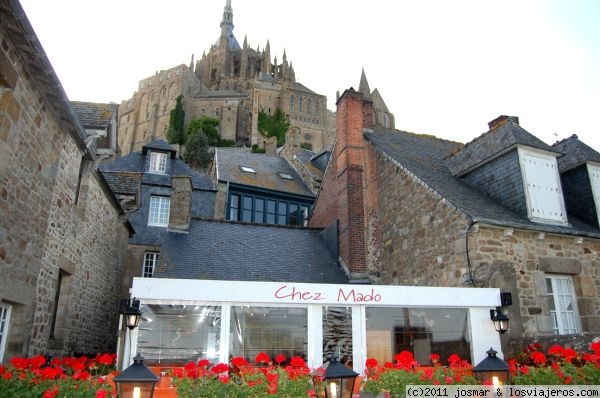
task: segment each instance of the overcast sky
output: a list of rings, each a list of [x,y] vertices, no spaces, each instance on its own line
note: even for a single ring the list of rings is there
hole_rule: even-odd
[[[522,127],[549,144],[574,134],[600,152],[600,0],[368,0],[232,0],[236,37],[241,45],[246,34],[251,47],[263,49],[270,38],[271,55],[281,61],[284,48],[294,67],[298,81],[328,98],[329,109],[334,110],[336,91],[358,86],[361,70],[364,66],[371,90],[378,88],[396,119],[396,128],[467,143],[487,130],[487,122],[502,114],[518,116]],[[189,64],[192,54],[198,59],[217,40],[225,0],[21,0],[24,9],[70,99],[95,102],[120,102],[132,96],[140,80],[180,64]]]

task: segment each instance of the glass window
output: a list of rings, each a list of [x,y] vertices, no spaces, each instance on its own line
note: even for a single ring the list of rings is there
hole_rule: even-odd
[[[287,223],[287,203],[285,202],[281,202],[281,200],[278,204],[278,211],[277,224],[284,225],[288,224]]]
[[[350,307],[329,307],[327,306],[323,308],[323,363],[329,360],[332,355],[336,355],[340,362],[351,368],[352,364],[352,311]]]
[[[301,205],[302,221],[302,226],[308,226],[309,210],[308,206]]]
[[[154,270],[158,260],[158,253],[152,252],[146,252],[144,256],[143,271],[142,276],[145,277],[152,277],[154,272]]]
[[[243,357],[252,363],[259,352],[266,352],[272,359],[280,354],[284,355],[288,361],[292,356],[299,356],[307,360],[307,328],[307,308],[268,307],[241,306],[233,306],[231,310],[231,322],[230,357]]]
[[[273,200],[267,200],[267,215],[266,222],[270,224],[275,224],[275,218],[276,212],[275,214],[276,206],[276,202]]]
[[[249,196],[243,196],[243,204],[242,221],[249,222],[253,221],[252,220],[252,207],[253,197]]]
[[[3,362],[6,345],[6,342],[8,338],[9,321],[10,321],[11,306],[4,303],[0,303],[0,363]]]
[[[197,361],[201,359],[207,359],[213,363],[218,362],[220,347],[220,328],[221,310],[220,306],[153,304],[141,304],[142,315],[139,327],[137,352],[144,356],[147,365],[180,366],[190,361]]]
[[[290,204],[289,206],[290,220],[290,225],[298,225],[300,219],[299,208],[297,204]]]
[[[395,354],[406,350],[411,351],[419,364],[431,365],[430,357],[432,353],[438,354],[444,363],[451,354],[455,353],[465,360],[471,358],[468,331],[467,308],[392,308],[366,307],[366,321],[367,357],[377,359],[380,363],[393,362]]]
[[[244,166],[240,166],[240,169],[245,172],[248,173],[256,173],[254,169],[252,167]]]
[[[238,221],[239,219],[240,197],[239,195],[231,194],[230,197],[229,219],[230,220]]]
[[[167,155],[166,153],[152,152],[151,151],[150,164],[150,172],[157,173],[165,173],[166,171],[166,165]]]
[[[264,199],[260,198],[256,198],[255,201],[255,222],[259,223],[263,223],[264,221],[264,203],[265,203]]]
[[[553,322],[553,331],[555,335],[576,333],[580,331],[579,322],[579,317],[577,309],[576,300],[573,291],[571,276],[563,276],[554,275],[546,277],[550,312]]]
[[[170,198],[166,197],[156,196],[151,196],[149,212],[148,225],[153,226],[168,226],[170,206]]]

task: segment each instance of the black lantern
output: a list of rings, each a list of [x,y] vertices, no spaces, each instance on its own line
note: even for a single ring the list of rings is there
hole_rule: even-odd
[[[159,379],[144,363],[144,358],[139,354],[134,357],[134,363],[118,375],[113,379],[117,389],[117,398],[152,398],[156,384]]]
[[[138,326],[141,315],[140,305],[140,301],[134,298],[135,299],[125,299],[121,300],[120,307],[120,313],[125,316],[126,325],[131,331]]]
[[[509,319],[502,311],[500,306],[495,309],[490,309],[490,316],[496,330],[498,332],[501,334],[505,333],[509,328]]]
[[[356,378],[359,374],[348,368],[338,361],[338,356],[333,355],[328,362],[324,365],[325,371],[324,382],[325,380],[325,398],[351,398],[353,394],[354,386]]]
[[[474,367],[473,371],[479,382],[483,383],[486,381],[491,381],[494,386],[497,387],[502,384],[508,383],[510,374],[508,364],[503,360],[496,356],[497,352],[491,348],[487,352],[487,357]]]

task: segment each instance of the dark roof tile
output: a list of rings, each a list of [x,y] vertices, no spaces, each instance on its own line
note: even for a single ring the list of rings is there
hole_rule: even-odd
[[[118,104],[110,103],[106,104],[102,103],[82,102],[78,101],[71,101],[71,104],[83,127],[87,129],[106,129],[110,123],[119,106]]]
[[[558,159],[559,171],[564,172],[589,161],[600,163],[600,153],[587,145],[578,139],[577,135],[572,135],[571,137],[555,143],[551,147],[566,154]]]

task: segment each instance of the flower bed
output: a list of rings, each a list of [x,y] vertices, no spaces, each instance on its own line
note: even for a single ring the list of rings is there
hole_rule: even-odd
[[[179,398],[226,397],[237,398],[250,397],[255,398],[275,396],[282,397],[322,397],[324,369],[320,367],[312,372],[301,357],[293,357],[289,360],[281,355],[276,356],[273,361],[266,353],[260,353],[255,359],[255,366],[242,357],[234,358],[230,364],[210,364],[208,360],[187,363],[183,368],[173,368],[168,371],[175,388],[169,389],[169,394]],[[100,354],[93,358],[56,358],[48,361],[42,355],[31,358],[13,358],[9,367],[0,366],[0,398],[114,398],[114,388],[104,376],[114,371],[115,354]],[[443,361],[435,354],[430,355],[433,366],[420,366],[410,351],[404,351],[394,356],[394,362],[379,364],[373,357],[366,360],[365,378],[360,390],[373,396],[399,397],[404,395],[406,385],[421,384],[443,385],[462,384],[478,384],[470,363],[454,354]],[[572,349],[556,345],[543,352],[537,344],[527,346],[522,353],[508,361],[512,384],[527,385],[586,384],[600,385],[600,341],[590,344],[590,352],[580,353]],[[155,398],[162,398],[158,389]]]
[[[113,396],[113,388],[104,376],[114,371],[115,354],[98,354],[94,359],[83,356],[78,358],[72,357],[48,359],[42,355],[29,358],[15,357],[10,361],[11,367],[0,366],[0,398],[60,398],[64,397],[75,398],[109,398]]]

